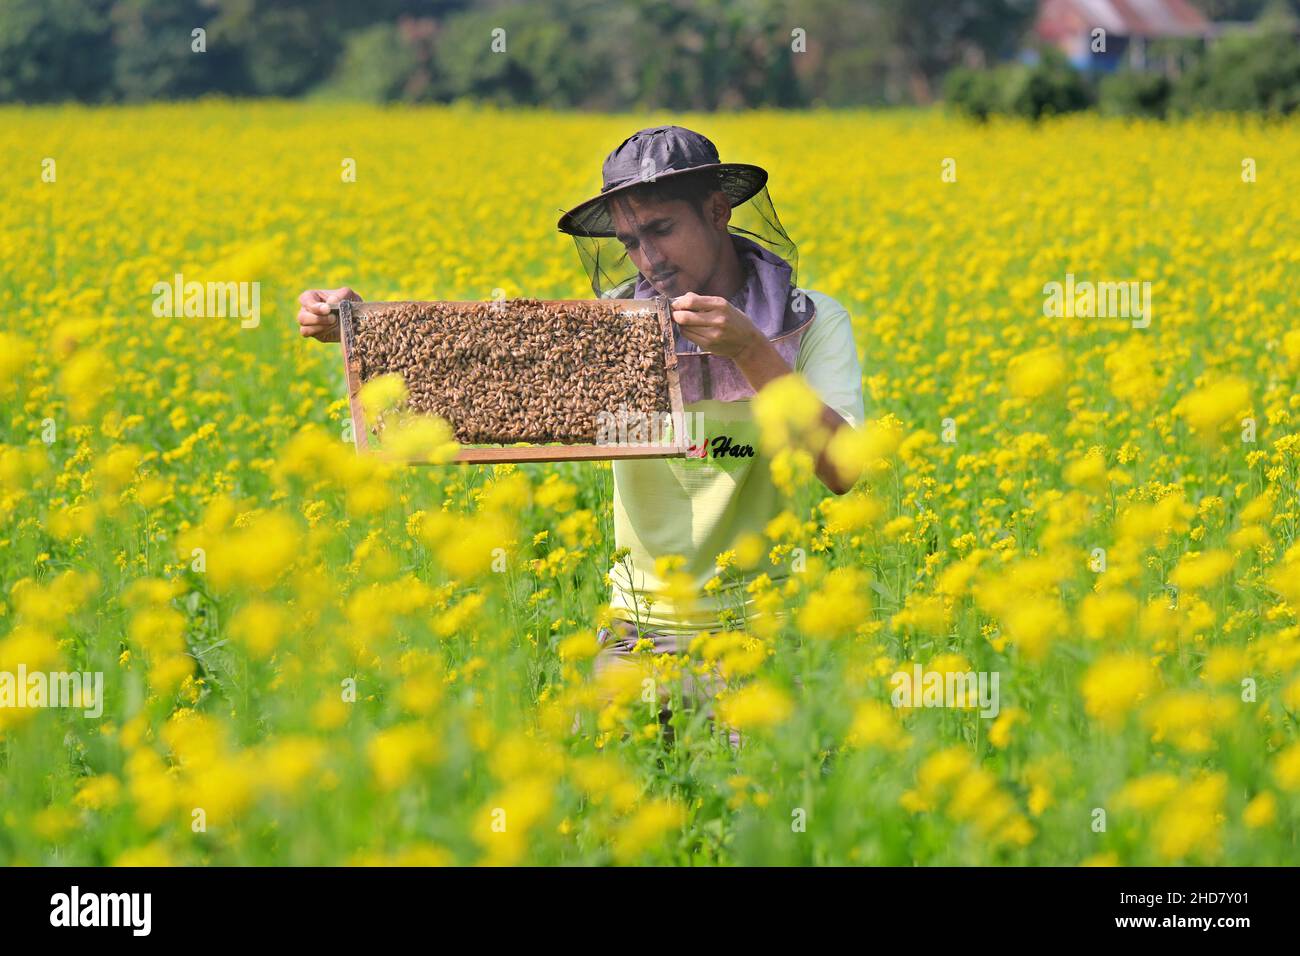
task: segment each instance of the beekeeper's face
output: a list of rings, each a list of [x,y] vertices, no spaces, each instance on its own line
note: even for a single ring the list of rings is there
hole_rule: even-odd
[[[723,192],[715,192],[699,207],[684,199],[659,200],[628,195],[611,197],[611,213],[616,237],[621,241],[631,260],[661,295],[675,296],[706,289],[720,264],[731,208]]]

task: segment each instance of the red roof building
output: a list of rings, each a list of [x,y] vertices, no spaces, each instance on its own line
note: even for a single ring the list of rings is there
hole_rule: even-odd
[[[1147,69],[1147,50],[1151,41],[1176,38],[1205,40],[1214,33],[1213,25],[1187,0],[1041,0],[1032,33],[1041,42],[1058,47],[1076,67],[1105,71],[1117,69],[1126,59],[1133,69]]]

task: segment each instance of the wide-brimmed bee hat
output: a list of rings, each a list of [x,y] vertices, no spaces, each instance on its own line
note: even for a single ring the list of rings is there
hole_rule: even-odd
[[[767,189],[768,172],[755,164],[722,162],[715,144],[700,133],[678,126],[658,126],[639,130],[620,143],[603,161],[601,193],[576,205],[559,218],[558,231],[572,236],[597,296],[608,296],[630,290],[639,273],[615,235],[609,200],[619,194],[676,178],[699,177],[721,191],[730,201],[733,213],[727,230],[758,242],[790,263],[793,272],[797,269],[797,249],[780,224]]]
[[[716,146],[702,134],[677,126],[662,126],[641,130],[626,139],[606,157],[602,169],[601,194],[585,201],[564,214],[558,224],[559,231],[574,235],[607,237],[615,235],[607,201],[611,196],[642,184],[710,170],[716,178],[717,184],[735,207],[749,200],[765,186],[768,176],[767,171],[757,165],[738,163],[721,163]]]

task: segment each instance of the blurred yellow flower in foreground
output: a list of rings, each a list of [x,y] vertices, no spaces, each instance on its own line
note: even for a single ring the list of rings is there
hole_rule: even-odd
[[[1082,686],[1086,712],[1109,729],[1118,729],[1126,715],[1145,699],[1154,685],[1153,670],[1147,661],[1135,655],[1117,654],[1103,657],[1091,666],[1083,677]]]
[[[1192,589],[1204,589],[1214,586],[1232,569],[1235,562],[1231,553],[1221,550],[1216,550],[1194,555],[1185,555],[1169,577],[1169,582],[1181,588]]]
[[[1205,440],[1214,440],[1225,426],[1238,423],[1239,417],[1246,414],[1251,402],[1249,382],[1238,376],[1228,376],[1187,394],[1175,405],[1174,411],[1184,419],[1196,435]]]
[[[868,621],[871,609],[869,594],[870,578],[867,572],[851,567],[834,568],[827,573],[820,587],[809,596],[808,600],[798,613],[798,624],[801,631],[813,637],[828,638],[841,638],[851,635]]]
[[[904,731],[896,710],[880,701],[868,700],[858,704],[845,742],[847,746],[876,747],[891,751],[904,750],[910,743],[911,739]]]
[[[685,820],[685,815],[679,804],[663,799],[656,799],[642,806],[633,817],[619,829],[614,841],[614,857],[621,865],[633,862],[647,849],[663,842],[669,832],[680,828]]]
[[[367,752],[376,781],[382,789],[391,790],[403,784],[420,768],[432,764],[439,758],[440,750],[433,730],[424,724],[412,723],[392,727],[379,731],[368,743]]]
[[[780,377],[768,383],[752,399],[753,416],[760,429],[760,443],[763,449],[770,454],[787,447],[799,445],[806,441],[819,450],[821,442],[816,441],[816,435],[824,430],[820,422],[823,404],[817,394],[802,376],[792,373]]]
[[[382,448],[385,455],[391,455],[395,460],[436,464],[454,461],[461,447],[454,438],[451,426],[444,420],[435,416],[420,415],[408,417],[386,426],[382,435]]]
[[[1067,366],[1064,353],[1057,346],[1045,346],[1013,357],[1008,367],[1008,386],[1013,394],[1024,399],[1038,399],[1057,391],[1064,382],[1067,374]]]
[[[725,725],[741,730],[753,730],[773,727],[786,721],[794,713],[794,703],[786,692],[767,682],[757,681],[718,698],[718,717]]]
[[[359,397],[368,422],[372,422],[380,414],[403,405],[409,399],[409,393],[403,377],[398,373],[386,373],[370,379],[360,388]]]
[[[1279,786],[1290,792],[1300,792],[1300,742],[1289,745],[1274,757],[1272,764],[1273,775]]]

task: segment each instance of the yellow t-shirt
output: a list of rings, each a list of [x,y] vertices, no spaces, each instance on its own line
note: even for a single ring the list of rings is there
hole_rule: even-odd
[[[703,414],[704,432],[712,450],[728,450],[705,458],[623,459],[612,461],[615,548],[629,548],[630,572],[620,561],[610,569],[611,603],[615,616],[638,622],[643,628],[668,632],[690,632],[721,629],[720,611],[752,603],[744,587],[749,578],[709,595],[702,588],[716,572],[715,559],[746,533],[760,534],[781,509],[781,497],[771,478],[769,458],[761,453],[750,401],[726,402],[707,400],[685,405],[685,412]],[[804,290],[816,307],[815,317],[800,341],[795,367],[826,404],[856,428],[865,420],[861,370],[849,314],[839,302],[820,292]],[[694,581],[694,592],[683,602],[659,593],[665,583],[656,574],[656,558],[676,554],[686,559],[682,570]],[[766,571],[775,582],[784,575],[779,567]],[[653,598],[648,612],[640,598]],[[741,454],[747,445],[753,457]]]

